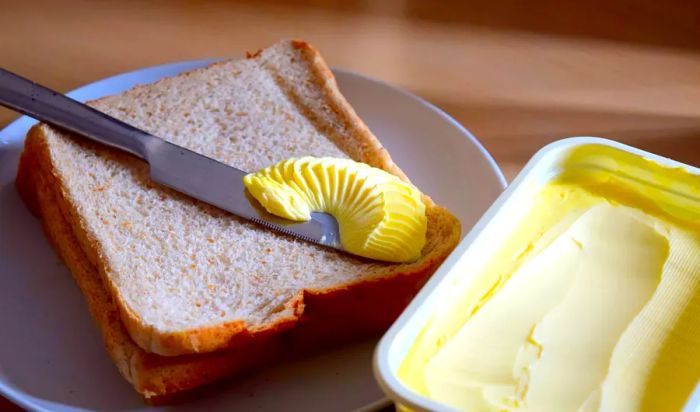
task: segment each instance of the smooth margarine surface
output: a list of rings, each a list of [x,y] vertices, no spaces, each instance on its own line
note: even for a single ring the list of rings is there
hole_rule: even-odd
[[[305,221],[311,219],[311,212],[326,212],[334,216],[338,222],[341,244],[346,251],[363,257],[392,262],[410,262],[419,258],[426,239],[427,220],[420,192],[413,186],[382,170],[347,159],[303,157],[289,159],[244,177],[245,186],[254,198],[270,213],[295,221]]]
[[[696,196],[700,179],[683,171],[666,169],[644,159],[603,146],[593,145],[574,150],[564,163],[562,176],[544,186],[528,211],[484,269],[473,274],[473,281],[455,285],[449,300],[436,311],[399,368],[399,376],[410,388],[457,409],[477,411],[648,411],[679,410],[700,378],[700,233],[697,226],[700,202]]]

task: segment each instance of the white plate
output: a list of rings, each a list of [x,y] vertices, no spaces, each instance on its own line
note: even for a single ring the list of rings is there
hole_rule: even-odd
[[[31,216],[20,200],[14,187],[15,172],[25,133],[33,121],[23,116],[0,132],[0,326],[0,393],[23,407],[33,410],[150,410],[121,377],[104,350],[98,331],[92,324],[79,291],[43,236],[39,222]],[[461,221],[465,234],[504,189],[505,179],[491,157],[471,134],[443,112],[419,98],[380,82],[343,71],[336,71],[340,89],[410,178],[438,202],[448,207]],[[167,408],[172,410],[233,409],[266,411],[283,409],[312,410],[352,410],[383,397],[372,376],[371,358],[376,341],[367,341],[323,353],[316,356],[264,369],[244,378],[226,381],[207,390],[198,400]],[[205,65],[208,61],[192,61],[149,68],[112,77],[75,90],[68,95],[82,101],[116,93],[139,83],[146,83],[190,69]]]

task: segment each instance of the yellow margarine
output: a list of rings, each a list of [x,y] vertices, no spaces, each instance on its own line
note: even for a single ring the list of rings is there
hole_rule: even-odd
[[[680,410],[700,377],[700,177],[678,170],[665,168],[631,154],[597,144],[576,148],[563,163],[561,176],[543,187],[528,212],[485,267],[475,274],[474,281],[455,291],[425,327],[399,369],[399,377],[414,390],[460,410],[483,411],[651,411]]]
[[[326,212],[334,216],[338,222],[341,244],[346,251],[363,257],[392,262],[410,262],[419,258],[426,239],[427,220],[420,192],[413,186],[382,170],[347,159],[302,157],[286,160],[255,173],[244,176],[244,183],[249,192],[272,214],[295,221],[305,221],[311,219],[311,212]]]

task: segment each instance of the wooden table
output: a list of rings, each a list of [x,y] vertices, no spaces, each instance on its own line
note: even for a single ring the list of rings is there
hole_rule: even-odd
[[[590,135],[609,137],[692,164],[700,165],[700,23],[700,10],[693,1],[664,4],[650,0],[608,2],[601,0],[582,2],[572,0],[527,2],[513,0],[461,2],[447,1],[438,6],[415,0],[391,0],[386,2],[297,0],[290,4],[284,1],[212,2],[174,1],[151,2],[121,1],[89,2],[85,1],[43,2],[24,0],[3,3],[0,13],[0,65],[62,91],[128,70],[175,61],[212,57],[239,56],[288,36],[306,39],[319,48],[331,65],[363,73],[403,87],[438,105],[471,130],[493,155],[510,179],[533,153],[546,143],[565,136]],[[16,117],[15,113],[0,108],[0,126]],[[11,408],[7,402],[0,400],[0,410]]]

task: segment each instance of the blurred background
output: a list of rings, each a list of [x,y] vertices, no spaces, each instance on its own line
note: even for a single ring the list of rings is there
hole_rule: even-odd
[[[596,135],[616,139],[686,162],[700,166],[700,5],[695,1],[660,2],[655,0],[589,1],[566,0],[522,1],[518,0],[434,1],[402,0],[372,1],[271,0],[255,1],[68,1],[0,0],[0,65],[64,92],[101,78],[137,68],[188,59],[240,56],[286,37],[304,38],[320,49],[330,65],[363,73],[405,88],[436,104],[472,131],[485,145],[510,179],[539,147],[554,139],[576,135]],[[0,127],[17,116],[0,108]]]

